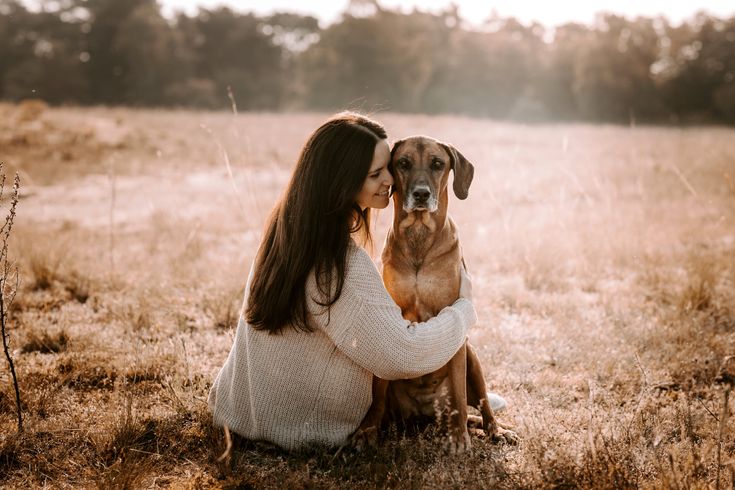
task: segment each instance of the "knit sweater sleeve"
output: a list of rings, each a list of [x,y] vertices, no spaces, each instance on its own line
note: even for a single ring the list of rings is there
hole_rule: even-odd
[[[476,313],[471,301],[461,298],[426,322],[412,323],[402,317],[401,310],[389,295],[375,266],[365,251],[355,246],[351,254],[342,294],[329,313],[316,316],[317,323],[343,353],[359,365],[381,378],[390,380],[413,378],[433,372],[447,363],[464,343],[469,329],[477,320]]]

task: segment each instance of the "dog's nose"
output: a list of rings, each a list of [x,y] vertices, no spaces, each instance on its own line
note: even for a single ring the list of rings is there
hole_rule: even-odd
[[[420,202],[427,201],[430,196],[430,192],[428,189],[422,188],[418,188],[420,189],[415,189],[412,193],[413,197],[415,200]]]

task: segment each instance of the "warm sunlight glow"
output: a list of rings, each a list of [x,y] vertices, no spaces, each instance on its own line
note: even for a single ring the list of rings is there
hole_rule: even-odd
[[[466,0],[424,0],[420,1],[408,0],[379,0],[380,5],[389,8],[398,8],[405,11],[409,11],[417,7],[423,10],[436,11],[447,8],[451,3],[458,4],[461,17],[474,24],[480,24],[494,12],[501,16],[514,16],[526,24],[536,20],[550,27],[567,22],[593,23],[596,12],[607,11],[631,17],[664,15],[676,24],[691,16],[700,9],[716,16],[729,17],[735,14],[735,7],[731,0],[704,0],[695,3],[685,2],[672,2],[668,0],[650,0],[646,2],[635,0],[590,0],[583,2],[540,2],[533,0],[496,1]],[[189,13],[195,12],[198,6],[209,8],[224,4],[236,10],[251,11],[261,14],[274,11],[289,11],[315,15],[327,24],[336,20],[348,4],[348,0],[322,0],[315,2],[302,2],[294,0],[274,0],[267,2],[251,0],[238,1],[208,0],[160,0],[167,16],[177,10],[183,10]]]

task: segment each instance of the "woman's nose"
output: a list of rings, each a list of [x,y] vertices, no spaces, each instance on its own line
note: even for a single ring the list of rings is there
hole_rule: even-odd
[[[394,182],[392,174],[390,172],[386,171],[386,178],[384,182],[385,185],[392,186]]]

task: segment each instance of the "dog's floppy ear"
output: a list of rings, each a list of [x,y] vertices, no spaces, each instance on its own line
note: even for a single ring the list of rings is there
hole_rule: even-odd
[[[463,200],[468,197],[468,191],[473,179],[474,173],[474,166],[457,150],[450,144],[440,143],[450,156],[451,160],[451,167],[454,171],[453,189],[455,194],[459,199]]]
[[[394,142],[392,147],[391,150],[391,162],[390,164],[392,169],[392,160],[397,150],[405,141],[405,139],[401,139]]]
[[[393,165],[393,160],[395,153],[400,146],[402,144],[405,142],[405,138],[394,142],[391,150],[391,158],[388,167],[390,174],[395,177]],[[395,190],[395,183],[390,190],[389,195],[392,196]]]

